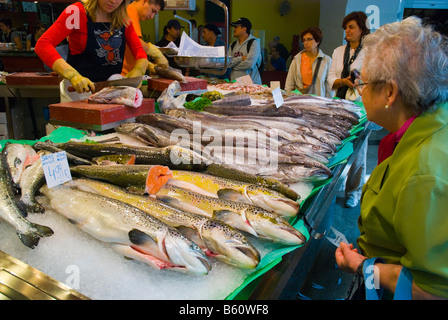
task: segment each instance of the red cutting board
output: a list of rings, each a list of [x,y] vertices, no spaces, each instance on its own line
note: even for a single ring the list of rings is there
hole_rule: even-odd
[[[136,117],[143,114],[152,113],[155,111],[155,104],[154,99],[148,99],[144,98],[141,107],[135,108],[117,104],[101,104],[89,103],[85,100],[74,101],[49,105],[50,116],[50,120],[55,120],[73,123],[78,123],[96,125],[103,125],[120,121]]]
[[[62,79],[61,77],[47,74],[43,75],[33,72],[18,72],[5,77],[7,85],[58,85]]]
[[[185,83],[180,83],[181,87],[181,92],[190,91],[203,90],[207,90],[207,81],[205,80],[187,76],[184,78],[188,81]],[[152,78],[147,80],[148,84],[148,92],[157,91],[163,92],[174,80],[170,79],[160,78]]]

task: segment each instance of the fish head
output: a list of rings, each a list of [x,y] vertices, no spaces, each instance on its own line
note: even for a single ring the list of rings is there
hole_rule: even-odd
[[[259,237],[266,238],[278,243],[285,245],[301,245],[306,242],[306,238],[303,234],[293,227],[290,223],[280,216],[272,212],[253,206],[248,206],[245,212],[245,217],[251,226],[257,233]]]
[[[258,251],[248,240],[244,235],[237,230],[217,220],[209,219],[201,226],[200,234],[206,246],[211,250],[213,257],[226,263],[240,268],[251,269],[256,267],[260,260],[260,255]]]
[[[162,242],[164,247],[163,249],[174,265],[177,265],[176,269],[190,274],[205,275],[211,270],[211,266],[204,252],[194,243],[185,237],[176,230],[169,230]]]
[[[15,184],[18,184],[21,176],[26,167],[30,165],[39,158],[36,152],[30,145],[26,144],[11,143],[7,143],[4,148],[3,153],[5,155],[6,159],[12,179]]]
[[[257,206],[262,208],[276,213],[283,217],[288,218],[295,217],[299,210],[299,204],[295,201],[284,196],[278,192],[259,186],[255,185],[251,185],[246,188],[246,194],[250,199],[253,205]]]

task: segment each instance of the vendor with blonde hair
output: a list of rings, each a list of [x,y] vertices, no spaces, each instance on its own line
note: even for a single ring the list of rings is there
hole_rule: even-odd
[[[105,81],[112,75],[121,73],[124,59],[125,45],[128,44],[131,49],[136,61],[134,68],[125,76],[130,77],[141,76],[145,73],[148,63],[147,56],[133,27],[129,20],[126,9],[130,0],[85,0],[68,6],[54,23],[41,37],[36,44],[35,51],[45,64],[64,78],[61,84],[61,102],[75,100],[79,100],[87,98],[95,88],[94,82]],[[55,47],[68,37],[69,53],[66,61],[60,56]],[[68,86],[73,86],[76,92],[72,93],[67,90]]]

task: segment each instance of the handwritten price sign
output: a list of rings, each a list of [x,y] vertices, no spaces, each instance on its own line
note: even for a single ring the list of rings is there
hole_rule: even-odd
[[[47,155],[41,156],[41,159],[46,181],[48,188],[52,188],[53,187],[64,183],[72,179],[67,159],[66,152],[62,151],[63,152],[54,153]]]

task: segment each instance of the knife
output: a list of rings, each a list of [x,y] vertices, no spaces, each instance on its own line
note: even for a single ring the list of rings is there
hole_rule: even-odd
[[[140,84],[142,82],[142,78],[141,76],[139,77],[135,77],[125,78],[114,80],[108,80],[100,82],[94,82],[95,90],[96,91],[91,93],[93,93],[97,92],[101,90],[106,87],[117,86],[126,86],[133,87],[137,88]],[[74,87],[72,86],[68,86],[67,89],[70,92],[74,92],[76,91]]]

